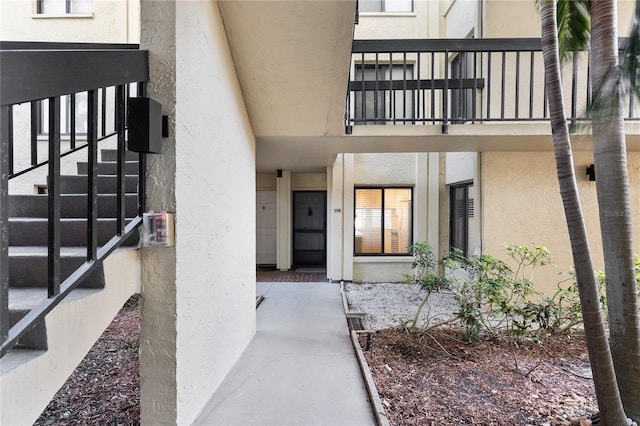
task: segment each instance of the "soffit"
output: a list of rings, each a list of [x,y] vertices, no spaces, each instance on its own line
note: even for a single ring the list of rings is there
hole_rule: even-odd
[[[344,127],[343,117],[350,60],[356,0],[297,0],[251,1],[238,0],[218,2],[248,112],[256,137],[341,135]]]

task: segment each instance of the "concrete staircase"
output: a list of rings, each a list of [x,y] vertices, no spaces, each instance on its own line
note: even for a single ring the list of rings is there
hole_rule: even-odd
[[[32,423],[111,320],[128,297],[139,290],[139,261],[136,250],[133,255],[130,249],[138,247],[140,235],[136,232],[102,264],[89,275],[70,296],[20,339],[17,345],[2,358],[0,366],[2,416],[0,424]],[[46,193],[35,195],[9,195],[9,308],[10,326],[14,325],[32,309],[47,298],[47,272],[48,202]],[[78,175],[61,176],[61,282],[86,260],[87,163],[78,162],[77,168]],[[116,150],[102,150],[98,170],[98,246],[103,245],[116,235]],[[137,177],[138,169],[138,153],[127,152],[125,168],[125,214],[128,223],[138,212]],[[32,367],[34,359],[41,358],[45,353],[47,360],[40,363],[48,364],[57,377],[44,387],[42,383],[29,383],[29,375],[39,369]],[[114,262],[115,274],[125,275],[110,283],[104,267]],[[100,310],[95,315],[83,316],[72,312],[86,310],[89,305],[91,310]],[[32,392],[40,393],[39,397],[29,398],[29,405],[19,395],[30,396]],[[81,331],[82,337],[72,335],[79,325],[87,325]],[[14,389],[21,382],[24,389]],[[110,263],[111,257],[119,260]],[[55,365],[59,361],[65,366]]]

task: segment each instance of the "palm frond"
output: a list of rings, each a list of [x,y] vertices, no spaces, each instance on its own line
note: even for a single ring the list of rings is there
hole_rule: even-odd
[[[584,49],[588,46],[590,35],[590,0],[557,0],[557,19],[558,31],[559,51],[561,59],[567,59],[571,52]]]

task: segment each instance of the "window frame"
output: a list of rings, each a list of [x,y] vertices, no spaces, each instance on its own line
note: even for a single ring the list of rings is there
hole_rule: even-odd
[[[78,125],[77,119],[82,117],[83,111],[85,120],[88,113],[86,102],[87,92],[79,92],[74,94],[62,95],[61,99],[64,99],[60,106],[60,134],[62,138],[68,138],[73,135],[81,139],[86,139],[87,131],[78,131],[77,127]],[[48,117],[47,112],[48,110],[47,99],[37,101],[36,106],[37,132],[38,137],[44,138],[48,137]],[[78,103],[82,104],[82,98],[79,99],[78,95],[85,97],[84,102],[85,110],[78,110]],[[72,120],[72,115],[75,115],[75,120]],[[75,131],[71,128],[75,126]],[[72,106],[73,102],[76,105]]]
[[[353,220],[354,220],[352,237],[353,239],[353,257],[394,257],[411,256],[410,247],[413,243],[414,237],[414,185],[358,185],[354,187],[354,205]],[[356,251],[356,216],[357,210],[356,206],[357,200],[357,190],[381,190],[381,201],[380,210],[381,214],[380,233],[380,243],[381,251],[378,253],[360,253]],[[410,216],[408,234],[408,243],[406,248],[406,252],[392,253],[384,253],[385,243],[385,190],[389,189],[409,189],[410,193],[409,212]]]
[[[362,0],[358,0],[358,9],[359,13],[373,13],[371,14],[380,13],[392,14],[407,13],[415,13],[415,0],[409,0],[411,6],[410,10],[386,10],[386,0],[369,0],[365,2],[371,5],[377,2],[380,6],[379,10],[363,10],[362,5],[366,3]]]
[[[56,16],[89,16],[93,15],[95,5],[94,0],[84,0],[85,2],[90,3],[91,9],[90,11],[74,11],[72,6],[75,0],[36,0],[36,15],[41,16],[49,16],[47,15]],[[56,2],[60,3],[64,2],[64,12],[45,12],[45,1]]]
[[[449,185],[449,248],[450,252],[454,248],[460,249],[465,257],[469,255],[469,237],[470,221],[475,218],[475,199],[470,199],[474,201],[471,204],[472,210],[469,209],[470,205],[469,189],[474,187],[474,181],[467,181]],[[462,234],[463,248],[458,247],[455,241],[455,237],[457,234],[454,229],[456,222],[454,216],[457,210],[455,205],[456,201],[454,194],[454,191],[462,189],[463,195],[464,210],[465,214],[461,232]]]

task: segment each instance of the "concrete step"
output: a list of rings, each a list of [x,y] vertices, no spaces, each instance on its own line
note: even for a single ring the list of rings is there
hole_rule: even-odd
[[[48,217],[48,195],[9,195],[9,217],[31,217],[44,218]],[[61,217],[66,218],[86,218],[87,210],[87,196],[83,194],[63,194],[61,197]],[[98,195],[98,217],[116,217],[117,203],[116,195]],[[137,198],[137,194],[125,194],[125,212],[126,216],[132,217],[136,216],[138,211]]]
[[[101,149],[101,161],[117,161],[117,149]],[[125,150],[125,161],[138,161],[140,154],[136,152]]]
[[[61,193],[66,194],[85,194],[88,192],[87,187],[87,175],[62,175],[60,181]],[[98,175],[97,180],[98,193],[111,194],[115,194],[117,191],[117,177],[110,175]],[[137,193],[138,189],[138,174],[125,176],[125,193]]]
[[[47,288],[25,288],[9,288],[9,326],[12,327],[35,307],[47,298]],[[46,325],[45,320],[40,320],[32,329],[19,339],[13,350],[48,350]]]
[[[103,162],[98,162],[97,166],[99,175],[117,175],[117,162],[113,161],[109,162]],[[125,171],[125,175],[138,175],[138,161],[126,161],[124,167]],[[79,175],[87,175],[88,166],[88,162],[77,162],[77,171]]]
[[[46,298],[46,288],[48,284],[48,268],[46,248],[25,248],[25,250],[16,250],[13,247],[9,254],[9,288],[44,288]],[[86,261],[86,248],[73,248],[73,251],[67,250],[61,250],[61,283],[65,279],[81,265]],[[101,264],[80,284],[80,288],[103,288],[105,284],[104,272]]]
[[[9,246],[48,246],[48,220],[45,218],[9,218]],[[82,246],[86,246],[87,219],[78,218],[67,218],[61,220],[61,245],[73,247]],[[98,221],[98,245],[103,245],[113,237],[116,233],[116,219],[108,218],[100,218]],[[136,231],[124,244],[129,246],[138,244],[139,236]],[[130,219],[126,220],[127,224]]]

